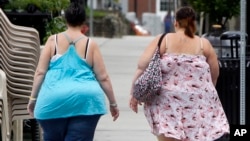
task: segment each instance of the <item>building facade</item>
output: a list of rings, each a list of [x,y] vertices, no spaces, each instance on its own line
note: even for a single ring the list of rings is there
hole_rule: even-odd
[[[178,8],[182,6],[182,5],[186,5],[188,3],[184,0],[88,0],[88,4],[89,6],[91,1],[93,5],[93,9],[106,9],[111,6],[112,7],[118,4],[119,7],[123,14],[127,15],[129,13],[133,13],[137,19],[139,23],[139,24],[144,25],[145,17],[143,16],[146,12],[147,16],[150,12],[152,14],[150,15],[158,16],[163,24],[164,17],[168,14],[169,11],[172,16],[173,16],[174,12]],[[229,30],[239,30],[239,17],[236,17],[229,20]],[[206,22],[202,21],[197,21],[198,26],[200,26],[202,22],[202,28],[197,29],[199,30],[199,35],[200,35],[209,30],[208,23],[205,23],[209,20],[204,21]],[[247,33],[250,33],[250,28],[249,28],[246,23]],[[249,23],[249,16],[250,14],[246,14],[247,16],[247,23]],[[250,13],[250,11],[248,7],[247,9],[247,13]],[[249,3],[246,4],[249,5]]]
[[[141,22],[143,13],[154,13],[158,16],[160,16],[163,21],[165,15],[169,12],[170,12],[173,14],[176,9],[180,6],[182,2],[179,0],[128,0],[128,12],[135,12],[137,17]]]

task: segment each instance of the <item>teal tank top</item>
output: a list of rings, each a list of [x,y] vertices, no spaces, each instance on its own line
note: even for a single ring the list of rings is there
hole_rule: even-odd
[[[99,83],[96,79],[92,69],[85,60],[80,57],[77,53],[74,44],[75,42],[70,44],[67,51],[60,57],[54,61],[50,61],[49,67],[42,84],[40,90],[38,94],[36,105],[34,111],[34,115],[36,119],[46,119],[63,118],[84,115],[106,114],[107,110],[105,100],[105,95]],[[87,47],[86,50],[87,53]]]

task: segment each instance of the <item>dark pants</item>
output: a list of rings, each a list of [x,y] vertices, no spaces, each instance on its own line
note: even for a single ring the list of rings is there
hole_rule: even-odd
[[[101,115],[93,115],[89,116],[79,116],[67,118],[52,119],[46,120],[37,120],[41,126],[43,131],[43,137],[44,141],[93,141],[95,131],[96,127]]]

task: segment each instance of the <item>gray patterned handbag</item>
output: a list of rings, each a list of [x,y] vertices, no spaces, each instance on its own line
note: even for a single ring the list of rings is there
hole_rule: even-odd
[[[154,54],[150,61],[148,66],[144,71],[141,76],[138,77],[134,84],[133,89],[133,95],[138,101],[142,102],[146,102],[152,99],[156,95],[157,95],[162,85],[162,75],[160,63],[160,53],[159,49],[161,44],[161,42],[166,33],[162,34],[159,40],[157,49],[156,49]]]

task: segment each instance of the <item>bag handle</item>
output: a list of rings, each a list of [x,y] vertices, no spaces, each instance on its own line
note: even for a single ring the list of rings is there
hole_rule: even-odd
[[[165,33],[163,33],[160,38],[158,42],[158,46],[160,49],[160,46],[164,36],[167,34]]]

